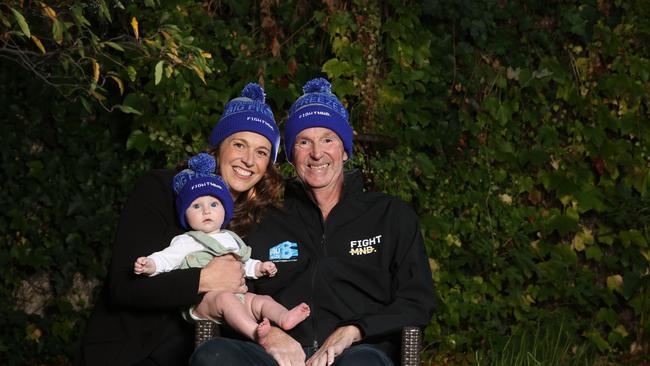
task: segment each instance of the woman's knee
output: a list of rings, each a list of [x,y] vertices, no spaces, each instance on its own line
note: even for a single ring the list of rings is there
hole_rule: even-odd
[[[199,366],[230,365],[234,366],[255,364],[256,365],[275,365],[273,358],[268,355],[261,346],[251,342],[237,340],[225,338],[215,338],[205,342],[198,347],[192,355],[190,359],[190,366]]]
[[[232,341],[221,338],[214,338],[203,343],[195,350],[190,359],[190,366],[203,366],[221,364],[232,364],[228,361],[232,358],[236,358],[239,351]]]

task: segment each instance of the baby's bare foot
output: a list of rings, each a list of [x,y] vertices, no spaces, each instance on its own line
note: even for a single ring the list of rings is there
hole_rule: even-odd
[[[304,320],[310,315],[310,309],[308,305],[304,303],[301,303],[283,315],[278,325],[285,330],[289,330],[291,329]]]
[[[264,346],[267,340],[268,333],[269,333],[271,329],[271,325],[269,320],[268,318],[264,318],[258,325],[256,331],[256,340],[260,345]]]

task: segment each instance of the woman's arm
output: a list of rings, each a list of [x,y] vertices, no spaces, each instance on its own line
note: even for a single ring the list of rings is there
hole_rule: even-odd
[[[167,247],[173,237],[185,231],[180,227],[176,215],[174,194],[172,190],[172,180],[174,172],[170,170],[157,170],[145,174],[139,181],[124,206],[113,247],[113,254],[109,270],[108,283],[111,301],[118,306],[138,309],[168,309],[188,307],[201,301],[204,292],[211,291],[245,292],[242,264],[231,256],[224,256],[213,259],[206,267],[175,270],[152,277],[139,276],[133,273],[133,263],[138,257],[162,250]]]
[[[182,232],[175,216],[174,199],[171,183],[174,171],[158,170],[147,173],[139,180],[123,208],[113,246],[113,252],[109,270],[108,283],[111,301],[117,305],[132,308],[173,308],[189,306],[198,302],[201,298],[198,289],[201,269],[176,270],[153,277],[138,276],[133,273],[133,263],[139,257],[161,250],[166,247],[174,236]]]

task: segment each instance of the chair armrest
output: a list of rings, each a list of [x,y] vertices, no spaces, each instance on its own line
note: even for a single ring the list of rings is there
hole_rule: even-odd
[[[422,347],[422,331],[420,327],[412,326],[405,326],[402,330],[402,339],[401,362],[402,366],[420,366],[420,354]]]
[[[219,325],[211,321],[207,320],[198,320],[195,324],[195,349],[203,342],[212,338],[217,337],[220,335]]]

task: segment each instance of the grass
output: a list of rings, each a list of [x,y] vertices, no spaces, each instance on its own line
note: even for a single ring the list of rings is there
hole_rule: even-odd
[[[507,339],[506,343],[500,346],[494,345],[487,351],[478,351],[473,355],[477,366],[482,366],[601,366],[607,364],[602,362],[595,349],[584,340],[565,328],[565,321],[561,320],[553,322],[546,322],[529,331],[517,331]]]

